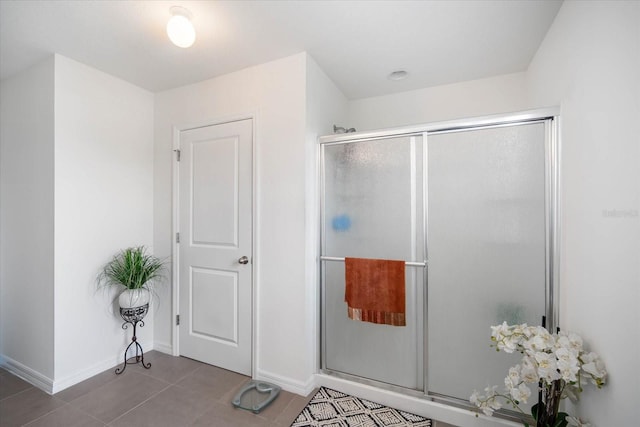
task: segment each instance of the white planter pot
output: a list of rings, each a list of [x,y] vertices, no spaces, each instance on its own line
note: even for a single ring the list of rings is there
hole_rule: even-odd
[[[150,299],[150,292],[144,288],[138,289],[127,289],[120,294],[118,301],[121,308],[128,308],[144,306],[145,304],[149,303]]]

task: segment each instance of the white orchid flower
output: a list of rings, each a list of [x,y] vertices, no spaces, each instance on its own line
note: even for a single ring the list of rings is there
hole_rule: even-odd
[[[485,414],[489,416],[502,407],[501,399],[519,409],[519,405],[527,402],[531,395],[531,390],[526,384],[537,384],[541,382],[543,403],[557,406],[557,399],[567,398],[576,401],[582,389],[582,378],[589,379],[599,388],[605,383],[607,374],[603,363],[598,355],[584,350],[582,338],[578,334],[562,331],[552,335],[542,326],[529,326],[525,324],[509,326],[505,321],[499,325],[491,327],[492,333],[491,338],[497,349],[510,353],[517,351],[523,354],[521,362],[510,369],[504,380],[505,390],[502,394],[497,392],[497,386],[490,386],[485,389],[486,395],[481,395],[476,391],[470,396],[470,402],[478,407]],[[567,424],[576,427],[587,427],[591,425],[577,417],[566,416]],[[555,389],[563,391],[560,396],[550,393],[552,385]]]

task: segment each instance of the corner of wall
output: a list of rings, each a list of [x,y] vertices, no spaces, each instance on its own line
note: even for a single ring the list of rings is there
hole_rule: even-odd
[[[287,377],[262,370],[258,370],[255,375],[255,379],[274,383],[279,385],[286,391],[297,394],[301,396],[308,396],[316,386],[315,376],[314,374],[310,375],[306,381],[297,380]]]
[[[47,376],[21,363],[6,356],[0,354],[0,366],[16,376],[24,380],[49,394],[54,394],[54,381]]]
[[[54,223],[55,236],[54,247],[55,261],[53,278],[55,291],[51,301],[54,312],[54,388],[64,387],[114,365],[128,337],[121,327],[122,321],[117,311],[112,309],[110,296],[96,292],[96,276],[106,261],[122,248],[140,245],[153,247],[153,94],[121,79],[66,57],[55,55],[55,208],[51,218]],[[146,328],[140,331],[139,338],[147,341],[153,333],[153,319],[149,317]],[[77,346],[78,335],[84,338],[86,345]]]
[[[0,348],[5,360],[13,366],[22,367],[44,382],[53,375],[53,244],[54,234],[52,217],[54,208],[53,191],[54,149],[54,68],[53,57],[49,57],[43,61],[3,81],[0,93],[0,152],[0,227],[3,235],[0,241],[1,270],[0,283]],[[23,312],[25,306],[29,306],[30,316],[24,316]],[[19,328],[16,319],[20,319]]]

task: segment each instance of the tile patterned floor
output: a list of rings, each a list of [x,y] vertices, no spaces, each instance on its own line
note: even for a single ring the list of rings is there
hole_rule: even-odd
[[[311,398],[315,395],[315,391],[305,398],[282,390],[276,400],[259,414],[234,408],[230,402],[240,388],[249,378],[245,376],[189,359],[152,351],[145,354],[145,362],[152,362],[152,368],[147,370],[138,365],[128,365],[123,375],[115,375],[114,369],[107,370],[85,381],[51,396],[0,368],[0,427],[143,427],[147,426],[162,427],[289,427]],[[435,422],[435,427],[454,427],[443,423]]]
[[[85,381],[51,396],[34,387],[0,368],[0,427],[22,426],[37,427],[142,427],[146,426],[163,427],[211,426],[222,427],[288,427],[313,395],[303,397],[283,391],[271,405],[258,414],[234,408],[230,403],[233,396],[249,378],[229,371],[181,357],[174,357],[153,351],[145,354],[145,362],[152,362],[152,368],[147,370],[138,365],[129,365],[122,375],[116,376],[112,368]]]

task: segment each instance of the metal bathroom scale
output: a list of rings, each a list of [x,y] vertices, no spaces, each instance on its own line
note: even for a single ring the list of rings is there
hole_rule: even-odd
[[[232,401],[234,407],[250,411],[256,414],[258,413],[274,401],[277,397],[281,389],[279,386],[262,381],[251,380],[240,389]]]

